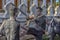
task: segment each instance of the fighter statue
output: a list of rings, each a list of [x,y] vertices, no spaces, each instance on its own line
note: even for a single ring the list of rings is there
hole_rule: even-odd
[[[49,40],[54,40],[54,39],[57,33],[60,37],[60,16],[55,16],[53,19],[51,26],[51,30],[53,31],[50,32],[50,36]]]
[[[31,34],[35,36],[36,38],[36,40],[43,40],[42,37],[44,33],[48,33],[45,31],[46,23],[46,16],[42,14],[42,8],[40,7],[38,7],[36,8],[37,12],[37,16],[38,17],[34,18],[34,16],[30,16],[29,18],[33,18],[35,19],[30,20],[33,21],[37,24],[36,25],[35,27],[30,27],[27,33],[27,34]]]
[[[10,18],[4,21],[1,26],[0,29],[0,31],[4,34],[7,39],[8,40],[19,40],[19,24],[17,20],[16,19],[16,15],[17,17],[16,12],[16,8],[13,8],[12,5],[12,3],[9,7],[9,12]]]

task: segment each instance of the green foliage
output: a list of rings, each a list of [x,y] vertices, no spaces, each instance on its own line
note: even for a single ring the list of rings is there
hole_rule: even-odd
[[[44,35],[43,38],[43,40],[49,40],[48,36]],[[60,40],[60,37],[59,36],[55,36],[55,39],[53,40]]]
[[[59,4],[59,2],[57,2],[56,5],[57,7]]]

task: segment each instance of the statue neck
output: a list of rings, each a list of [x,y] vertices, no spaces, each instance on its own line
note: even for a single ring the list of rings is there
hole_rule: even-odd
[[[11,15],[10,20],[14,20],[16,19],[12,16]]]

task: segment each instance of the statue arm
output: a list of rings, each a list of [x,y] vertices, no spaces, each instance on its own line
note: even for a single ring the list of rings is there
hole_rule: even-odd
[[[1,32],[4,27],[6,21],[3,21],[2,25],[0,26],[0,30]]]

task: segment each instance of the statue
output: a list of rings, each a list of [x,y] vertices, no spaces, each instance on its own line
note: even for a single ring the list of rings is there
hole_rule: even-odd
[[[19,26],[20,28],[18,21],[16,19],[16,15],[17,17],[15,10],[16,10],[15,7],[14,8],[11,2],[9,5],[9,12],[10,18],[6,20],[2,23],[0,31],[4,34],[7,39],[8,40],[19,40]]]

